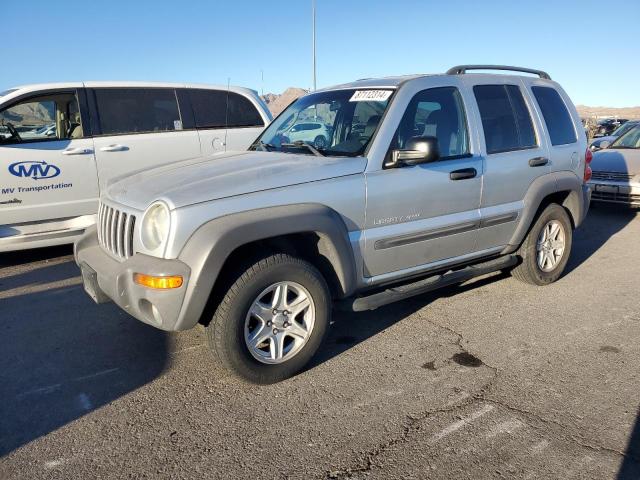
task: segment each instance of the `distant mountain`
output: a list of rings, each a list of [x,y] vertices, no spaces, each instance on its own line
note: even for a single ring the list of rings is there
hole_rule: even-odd
[[[614,117],[628,119],[640,119],[640,106],[632,107],[615,108],[611,107],[593,107],[581,105],[577,105],[577,109],[580,116],[584,118],[595,117]]]
[[[308,93],[308,91],[301,88],[289,87],[281,94],[267,93],[262,97],[274,117],[280,113],[291,103],[298,98]]]

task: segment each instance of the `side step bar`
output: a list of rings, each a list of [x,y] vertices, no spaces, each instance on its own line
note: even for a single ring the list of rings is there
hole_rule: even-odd
[[[337,309],[358,312],[377,309],[382,306],[444,287],[464,282],[476,277],[517,265],[518,259],[516,255],[507,255],[493,260],[468,266],[459,270],[451,271],[435,275],[410,283],[392,287],[382,291],[368,295],[344,299],[337,304]]]

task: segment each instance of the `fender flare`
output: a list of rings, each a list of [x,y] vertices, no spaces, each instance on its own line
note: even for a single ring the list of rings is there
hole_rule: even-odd
[[[524,199],[524,206],[519,224],[509,242],[509,247],[504,251],[508,253],[517,249],[524,239],[538,212],[545,198],[558,193],[568,193],[562,204],[568,211],[573,223],[576,228],[581,224],[587,213],[589,203],[588,188],[586,192],[582,180],[572,172],[563,171],[548,174],[537,178],[529,187]]]
[[[320,238],[319,247],[331,264],[338,280],[341,296],[347,296],[353,293],[356,287],[356,266],[347,228],[339,214],[329,207],[319,204],[297,204],[264,208],[232,214],[209,221],[198,228],[184,246],[178,257],[191,268],[191,277],[180,314],[178,329],[183,330],[193,327],[200,320],[216,281],[228,257],[238,248],[249,243],[285,235],[299,233],[316,233]]]

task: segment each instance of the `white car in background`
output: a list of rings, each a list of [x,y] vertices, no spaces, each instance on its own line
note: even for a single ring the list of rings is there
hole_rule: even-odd
[[[309,143],[318,148],[322,149],[328,147],[330,135],[328,128],[321,122],[310,122],[296,123],[288,130],[283,134],[288,138],[290,142],[301,142]]]
[[[0,92],[0,252],[71,243],[95,222],[100,192],[114,179],[156,166],[233,150],[246,150],[272,119],[270,112],[254,91],[245,88],[159,83],[118,82],[88,82],[33,85]]]

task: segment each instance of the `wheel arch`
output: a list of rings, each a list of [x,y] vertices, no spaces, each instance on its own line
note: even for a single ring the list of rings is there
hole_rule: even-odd
[[[313,264],[324,275],[334,298],[341,298],[352,294],[356,287],[356,270],[355,261],[346,226],[339,214],[329,207],[318,204],[300,204],[266,208],[243,212],[215,219],[201,226],[188,241],[178,257],[192,268],[192,277],[183,306],[183,321],[192,327],[210,311],[211,304],[215,304],[217,292],[240,263],[270,252],[291,252]]]
[[[531,184],[524,199],[524,206],[519,223],[507,247],[503,253],[510,253],[516,250],[522,242],[540,214],[549,204],[556,203],[560,205],[567,211],[573,228],[577,228],[582,222],[586,213],[586,207],[583,195],[583,185],[581,179],[571,172],[558,172],[540,177]]]

